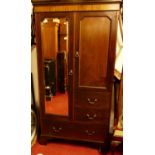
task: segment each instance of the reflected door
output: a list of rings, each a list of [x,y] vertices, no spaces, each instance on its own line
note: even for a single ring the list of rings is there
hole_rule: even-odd
[[[55,17],[51,18],[44,18],[44,19],[41,23],[41,44],[43,56],[44,76],[44,85],[45,97],[44,95],[45,101],[45,113],[50,114],[57,115],[68,116],[69,112],[69,99],[68,95],[69,91],[68,67],[69,59],[68,60],[69,54],[69,46],[68,42],[69,36],[69,22],[66,18]]]

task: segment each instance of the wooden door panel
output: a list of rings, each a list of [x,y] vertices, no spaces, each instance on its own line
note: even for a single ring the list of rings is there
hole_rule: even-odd
[[[80,25],[79,44],[79,55],[80,53],[79,62],[79,80],[80,86],[91,86],[102,87],[104,86],[104,82],[107,74],[107,68],[108,52],[109,46],[110,26],[110,22],[109,18],[105,17],[85,17],[80,21]]]
[[[67,116],[68,118],[72,117],[72,106],[73,94],[72,96],[73,90],[72,85],[73,81],[72,80],[72,76],[68,76],[68,71],[72,70],[73,66],[72,60],[73,54],[72,55],[73,49],[73,42],[72,44],[73,36],[73,14],[69,13],[50,13],[46,12],[48,13],[40,13],[36,14],[35,19],[36,17],[36,32],[37,46],[38,66],[39,83],[40,97],[40,111],[42,118],[48,118],[49,116],[47,112],[46,114],[45,103],[45,94],[46,96],[45,87],[45,76],[44,63],[45,59],[51,59],[55,58],[56,63],[57,62],[58,50],[60,51],[58,45],[56,45],[57,49],[54,53],[52,49],[55,44],[53,40],[55,34],[55,29],[59,29],[57,28],[55,23],[49,22],[49,21],[53,21],[53,19],[64,19],[68,21],[68,54],[67,65],[64,67],[66,72],[65,77],[67,77],[68,85],[65,87],[67,87],[68,95],[68,100],[67,105],[68,103],[68,109],[67,109],[69,114]],[[59,42],[56,44],[60,44],[59,36],[60,30],[56,30],[57,31],[58,31],[56,36],[58,37],[56,40]],[[57,65],[55,65],[56,75],[57,77],[57,69],[58,71]],[[65,117],[64,116],[59,113],[59,116]],[[50,115],[54,115],[57,113],[54,113]],[[42,23],[44,23],[43,27]],[[46,22],[48,20],[48,25],[47,22]]]
[[[75,52],[75,58],[76,56],[75,62],[76,74],[75,81],[77,88],[87,87],[88,88],[95,88],[111,90],[112,86],[113,74],[114,69],[115,51],[116,42],[117,18],[117,12],[113,11],[115,12],[81,12],[77,13],[76,18],[76,28],[75,32],[77,40],[76,39]],[[78,51],[78,55],[77,57],[77,53]]]

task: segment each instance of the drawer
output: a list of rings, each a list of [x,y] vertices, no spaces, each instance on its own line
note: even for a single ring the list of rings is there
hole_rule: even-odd
[[[76,138],[80,138],[82,140],[95,142],[96,141],[100,142],[104,142],[107,132],[106,128],[104,128],[106,127],[100,124],[94,124],[90,123],[92,124],[88,123],[90,124],[77,124],[76,132],[77,134],[76,133]]]
[[[109,121],[109,112],[107,110],[101,109],[96,109],[86,108],[88,109],[84,108],[75,108],[74,115],[74,119],[80,121],[100,121],[105,123],[106,125]]]
[[[46,123],[46,133],[51,136],[56,137],[64,138],[73,137],[75,133],[74,132],[73,126],[72,126],[70,122],[58,121],[49,121],[47,122]]]
[[[102,92],[88,91],[83,91],[83,90],[79,92],[79,96],[77,97],[77,101],[76,105],[82,106],[89,107],[103,108],[108,109],[110,104],[110,94],[106,92]]]
[[[66,122],[60,121],[46,121],[46,135],[53,137],[69,139],[76,140],[88,141],[93,142],[104,142],[104,140],[108,131],[105,125],[98,123],[83,123],[75,121],[74,122],[70,121]]]

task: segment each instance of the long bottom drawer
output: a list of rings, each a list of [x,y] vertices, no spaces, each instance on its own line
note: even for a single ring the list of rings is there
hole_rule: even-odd
[[[107,130],[104,125],[95,123],[96,124],[88,123],[70,122],[62,122],[46,121],[45,124],[46,127],[45,130],[44,129],[46,135],[54,137],[65,138],[79,140],[99,142],[104,142],[106,136]]]

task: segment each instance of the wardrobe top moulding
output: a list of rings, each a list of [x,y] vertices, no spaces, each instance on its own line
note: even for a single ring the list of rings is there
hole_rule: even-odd
[[[72,11],[104,11],[109,10],[113,11],[120,10],[120,5],[122,2],[122,0],[57,0],[59,1],[53,0],[32,0],[32,3],[34,7],[34,12],[49,12]]]

